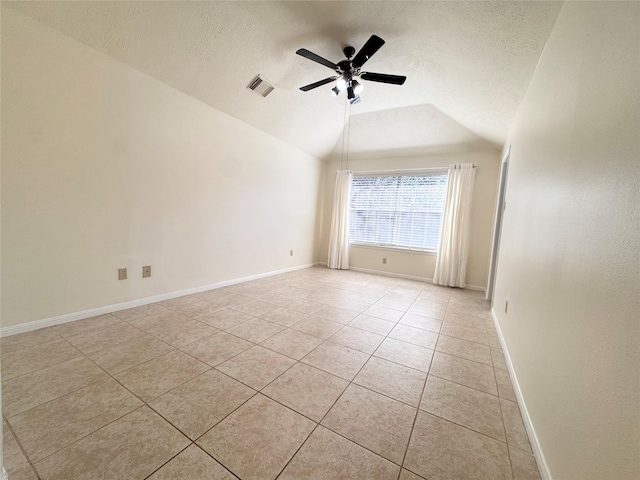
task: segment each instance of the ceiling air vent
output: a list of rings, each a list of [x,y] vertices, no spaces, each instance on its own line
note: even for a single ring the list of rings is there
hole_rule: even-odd
[[[265,97],[274,90],[274,86],[262,77],[259,75],[246,87],[249,89],[263,97]]]

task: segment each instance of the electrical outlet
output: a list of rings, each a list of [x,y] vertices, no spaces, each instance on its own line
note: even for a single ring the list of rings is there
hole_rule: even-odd
[[[509,301],[507,300],[506,299],[505,304],[504,311],[506,315],[508,312],[508,305]]]
[[[151,277],[151,267],[150,265],[148,266],[143,266],[142,269],[142,277],[144,278]]]
[[[290,256],[293,256],[293,250],[290,250]]]
[[[127,268],[122,268],[118,269],[118,280],[126,280],[127,278]]]
[[[383,258],[382,260],[382,264],[386,264],[387,262],[387,258]]]

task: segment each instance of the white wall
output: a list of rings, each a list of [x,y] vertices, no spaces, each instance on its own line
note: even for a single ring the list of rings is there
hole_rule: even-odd
[[[4,6],[2,20],[2,324],[6,326],[309,263],[315,261],[316,225],[320,182],[324,167],[322,162],[129,67],[128,67]],[[129,267],[129,280],[117,281],[117,268]],[[151,264],[153,277],[141,279],[141,266]],[[255,96],[256,105],[270,100]]]
[[[354,171],[388,170],[441,167],[445,169],[452,163],[475,163],[477,167],[474,189],[471,218],[470,243],[467,265],[466,283],[471,286],[485,287],[487,282],[493,217],[495,209],[498,179],[500,166],[500,152],[492,150],[477,152],[468,152],[462,151],[446,154],[433,154],[416,157],[378,158],[349,160],[348,168]],[[407,275],[428,279],[433,279],[436,255],[385,248],[350,247],[350,266],[389,273]],[[340,167],[340,161],[328,162],[325,176],[322,239],[319,252],[320,261],[327,262],[328,244],[336,172]],[[387,258],[387,264],[382,264],[382,258]]]
[[[511,156],[502,242],[500,251],[494,306],[529,414],[552,477],[557,480],[640,479],[639,455],[640,361],[639,269],[640,111],[640,3],[604,3],[569,2],[564,5],[522,103],[510,135]],[[509,300],[508,314],[504,314],[504,303]]]

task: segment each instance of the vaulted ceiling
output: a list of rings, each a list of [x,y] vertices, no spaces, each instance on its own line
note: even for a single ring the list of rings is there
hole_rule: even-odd
[[[327,159],[340,150],[345,114],[352,114],[350,152],[363,155],[391,155],[413,154],[445,147],[484,148],[501,146],[560,9],[562,2],[522,1],[484,2],[471,1],[367,2],[302,1],[120,2],[87,1],[83,2],[2,2],[93,48],[151,76],[191,96],[319,158]],[[373,33],[387,42],[368,62],[365,70],[408,76],[404,86],[365,82],[361,103],[348,108],[344,93],[337,98],[330,95],[331,84],[303,93],[299,87],[333,75],[330,69],[294,54],[303,47],[336,63],[344,58],[341,49],[350,44],[358,50]],[[264,99],[245,88],[258,73],[274,83],[277,89]]]

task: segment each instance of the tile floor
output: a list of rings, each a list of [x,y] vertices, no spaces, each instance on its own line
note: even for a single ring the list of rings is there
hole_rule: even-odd
[[[424,479],[540,479],[491,319],[480,292],[446,288],[400,279],[315,267],[1,339],[5,464],[11,480],[138,479],[164,480],[245,479],[409,480]]]

